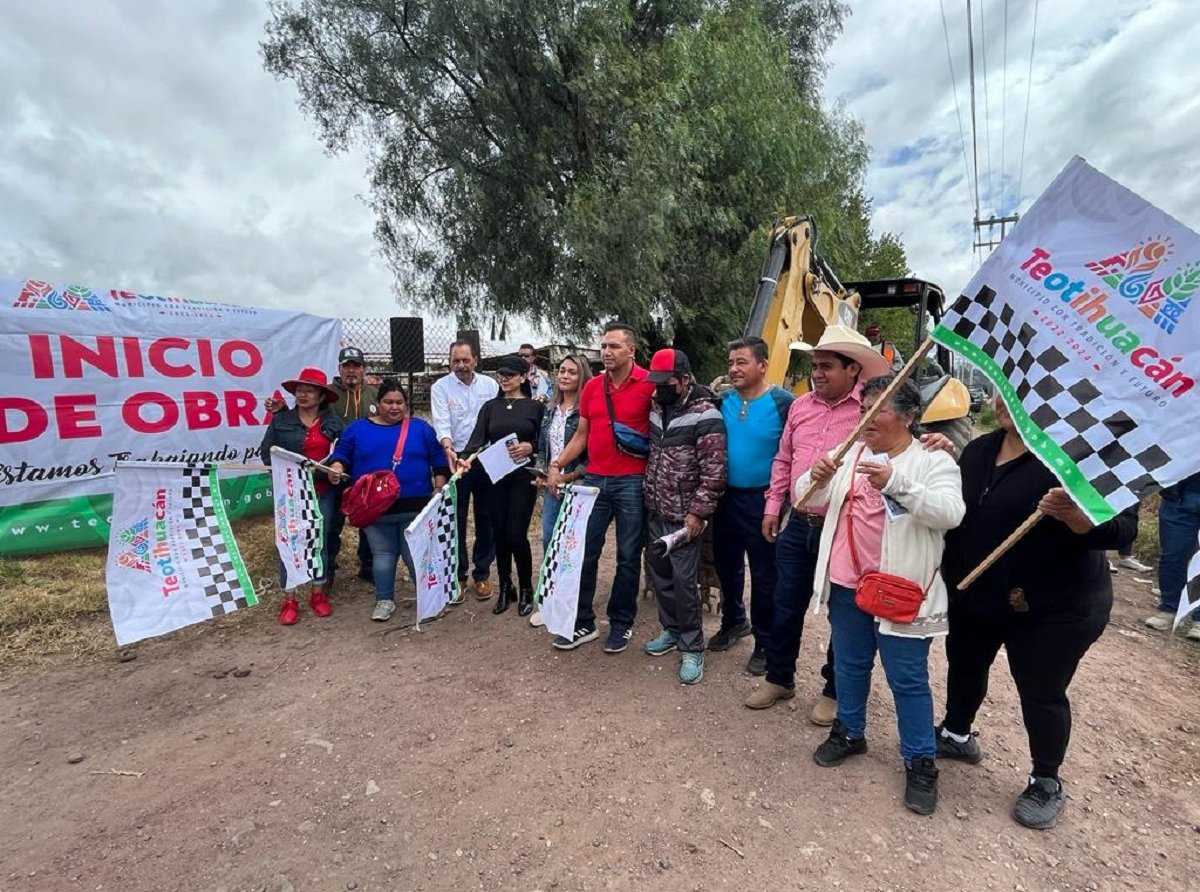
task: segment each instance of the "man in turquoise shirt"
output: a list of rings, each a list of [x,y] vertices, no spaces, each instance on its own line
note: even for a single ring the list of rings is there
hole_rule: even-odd
[[[776,572],[774,543],[763,536],[762,523],[772,466],[793,395],[765,381],[768,362],[768,344],[760,338],[748,337],[728,343],[728,373],[733,389],[721,395],[720,408],[725,422],[728,459],[728,483],[713,518],[713,557],[722,592],[722,621],[720,631],[710,639],[708,650],[725,651],[752,633],[756,642],[746,670],[755,676],[766,673],[765,645],[771,629]],[[748,623],[744,600],[745,564],[748,557],[751,582],[751,615]]]

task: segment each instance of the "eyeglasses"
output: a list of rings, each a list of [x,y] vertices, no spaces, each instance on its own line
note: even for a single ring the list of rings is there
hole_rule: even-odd
[[[501,378],[507,378],[520,377],[520,373],[510,370],[497,370],[497,376]]]

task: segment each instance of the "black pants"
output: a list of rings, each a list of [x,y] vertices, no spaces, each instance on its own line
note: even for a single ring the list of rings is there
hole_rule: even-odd
[[[511,581],[512,565],[516,564],[518,587],[532,587],[532,555],[529,537],[529,529],[538,490],[532,485],[530,476],[520,468],[491,486],[486,496],[487,517],[494,543],[498,577],[501,582]]]
[[[468,579],[468,563],[467,534],[468,514],[472,500],[474,504],[474,519],[475,537],[470,553],[471,577],[476,581],[486,581],[490,574],[490,567],[496,552],[492,532],[493,526],[488,518],[489,495],[492,485],[483,467],[477,464],[459,479],[456,489],[457,494],[458,556],[457,576],[462,583]]]
[[[765,491],[728,487],[720,501],[713,518],[713,563],[720,582],[722,597],[721,631],[741,626],[747,618],[744,597],[747,558],[750,572],[750,616],[756,649],[764,649],[769,639],[772,623],[776,577],[775,543],[767,540],[762,533],[762,521],[765,505]]]
[[[1105,630],[1111,609],[1111,597],[1102,602],[1034,618],[1021,613],[999,618],[974,614],[963,609],[958,601],[951,603],[946,651],[948,659],[946,729],[954,734],[968,734],[987,692],[989,671],[1001,645],[1006,648],[1010,672],[1017,688],[1030,747],[1033,776],[1056,778],[1068,747],[1072,721],[1067,689],[1083,656]]]
[[[327,534],[328,546],[328,581],[332,583],[336,572],[337,560],[341,547],[341,537],[346,521],[346,516],[341,510],[341,499],[345,488],[339,488],[337,494],[329,530]],[[373,565],[373,554],[367,536],[360,529],[357,552],[357,556],[360,570],[365,569],[370,573]]]

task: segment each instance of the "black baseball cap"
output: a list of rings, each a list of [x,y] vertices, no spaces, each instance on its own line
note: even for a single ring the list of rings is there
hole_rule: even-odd
[[[338,358],[339,364],[350,363],[365,365],[365,358],[363,353],[358,347],[348,346],[341,349]]]

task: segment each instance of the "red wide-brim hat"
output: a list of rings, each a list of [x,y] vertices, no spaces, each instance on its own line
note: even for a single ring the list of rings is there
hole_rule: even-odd
[[[339,397],[338,393],[328,384],[328,379],[324,372],[316,368],[308,367],[301,370],[296,378],[282,382],[282,388],[294,395],[299,385],[307,385],[315,387],[323,391],[324,403],[329,404],[335,403]]]

